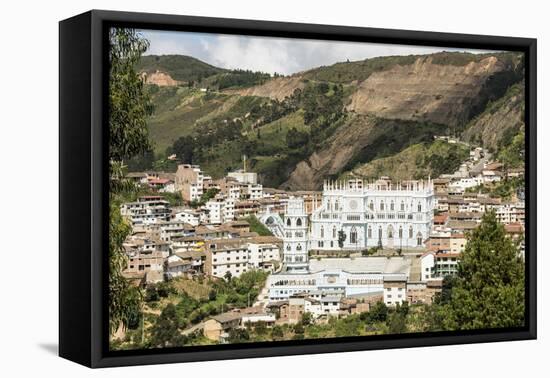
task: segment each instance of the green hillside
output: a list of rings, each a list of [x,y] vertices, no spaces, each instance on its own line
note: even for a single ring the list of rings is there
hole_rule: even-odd
[[[383,175],[388,176],[394,180],[403,180],[425,178],[429,176],[436,177],[444,173],[453,173],[469,155],[469,148],[460,144],[450,144],[444,141],[438,140],[430,143],[424,143],[414,144],[395,154],[387,157],[372,160],[368,163],[359,165],[352,170],[341,175],[341,178],[352,176],[368,179],[375,179]]]
[[[501,149],[503,145],[508,144],[514,136],[521,132],[525,126],[525,85],[523,81],[511,86],[501,98],[489,103],[483,112],[469,122],[461,136],[466,140],[483,146],[495,152]]]
[[[521,127],[518,123],[523,113],[521,84],[515,84],[522,73],[521,55],[509,53],[487,54],[449,53],[445,52],[423,56],[394,56],[340,63],[303,72],[296,77],[274,79],[261,73],[241,70],[222,70],[190,57],[177,56],[145,57],[140,66],[142,70],[163,70],[179,81],[192,80],[194,85],[164,86],[149,85],[148,89],[154,105],[154,113],[148,122],[155,156],[147,159],[154,166],[169,170],[175,168],[176,163],[165,164],[167,155],[174,153],[187,162],[198,164],[210,175],[216,178],[242,166],[242,155],[248,156],[249,168],[259,174],[260,181],[266,186],[294,189],[317,189],[324,178],[336,178],[351,173],[372,178],[384,174],[399,179],[439,175],[454,170],[464,157],[465,147],[448,145],[433,141],[433,136],[460,131],[447,126],[466,118],[469,122],[463,137],[476,145],[481,139],[499,149],[504,140],[513,143]],[[476,76],[475,83],[481,87],[474,97],[467,89],[457,91],[455,87],[441,86],[436,95],[426,97],[421,91],[416,98],[405,98],[390,103],[386,96],[399,96],[399,85],[416,85],[415,69],[422,73],[422,88],[431,88],[440,81],[440,75],[448,71],[464,76],[470,69],[462,68],[473,62],[471,69],[484,74]],[[385,92],[384,84],[369,93],[359,83],[375,72],[386,71],[399,65],[402,73],[399,83],[393,83],[396,93]],[[448,121],[446,125],[412,116],[415,103]],[[380,108],[373,113],[362,107],[365,101],[373,101],[393,108]],[[517,161],[517,147],[504,151],[511,161]],[[497,57],[499,62],[479,63],[489,55]],[[384,73],[378,79],[391,81],[393,73]],[[247,88],[254,90],[219,91],[226,88]],[[441,104],[437,102],[447,95],[452,100]],[[453,65],[447,71],[433,65]],[[283,96],[270,96],[278,92],[291,94]]]
[[[215,67],[193,57],[181,55],[148,55],[142,57],[135,69],[141,72],[152,73],[158,71],[167,73],[175,80],[183,82],[198,81],[216,74],[226,72],[226,70],[216,67]]]
[[[182,136],[191,134],[195,130],[195,126],[198,121],[219,109],[228,101],[229,97],[224,95],[212,93],[203,93],[196,89],[184,87],[161,87],[151,86],[150,89],[155,110],[153,115],[149,121],[150,140],[152,141],[154,150],[157,154],[161,154],[165,152],[167,147],[171,146],[176,139]]]
[[[489,56],[496,56],[506,64],[511,65],[518,65],[518,59],[517,54],[513,53],[483,54],[475,54],[460,52],[442,52],[429,55],[389,56],[372,58],[360,61],[351,61],[337,63],[330,66],[323,66],[307,71],[303,76],[305,79],[341,83],[350,83],[353,81],[361,81],[366,80],[372,73],[387,70],[397,65],[411,65],[419,58],[430,58],[433,64],[463,66],[471,62],[477,62]]]

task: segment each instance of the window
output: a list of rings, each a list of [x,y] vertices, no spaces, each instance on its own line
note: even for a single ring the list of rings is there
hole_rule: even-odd
[[[374,209],[374,204],[372,200],[371,200],[369,204],[369,209],[373,211]]]
[[[301,251],[302,249],[302,248],[301,244],[298,244],[296,248],[297,251]]]
[[[380,210],[383,211],[385,207],[384,205],[384,201],[381,201],[380,204]]]
[[[399,238],[401,239],[403,236],[403,230],[401,225],[399,228]]]
[[[378,232],[378,236],[379,242],[382,238],[382,227],[379,227]]]
[[[389,239],[393,238],[393,230],[392,226],[389,226],[387,232],[387,236]]]
[[[419,202],[417,206],[418,212],[421,212],[422,210],[422,206],[420,202]]]
[[[370,225],[368,228],[367,235],[368,233],[368,238],[372,238],[372,229]]]
[[[394,211],[394,206],[395,208],[394,204],[393,199],[390,204],[390,210],[393,211]]]
[[[302,221],[301,218],[298,218],[296,222],[296,226],[299,227],[303,226],[302,225]]]
[[[324,228],[325,227],[321,226],[320,233],[320,237],[323,238],[324,238]]]
[[[355,244],[357,243],[357,231],[355,227],[353,227],[350,234],[350,243]]]
[[[403,201],[401,201],[400,207],[400,211],[404,211],[405,209],[405,205]]]
[[[422,245],[422,234],[419,232],[417,235],[417,245],[420,246]]]
[[[408,236],[411,240],[413,237],[413,230],[412,226],[410,227],[409,228],[409,236]]]
[[[290,227],[291,226],[291,222],[290,218],[288,218],[286,223],[288,227],[289,226]]]
[[[291,246],[289,245],[287,245],[286,249],[287,251],[291,251]]]
[[[333,226],[332,233],[332,237],[334,240],[337,236],[337,231],[335,226]]]

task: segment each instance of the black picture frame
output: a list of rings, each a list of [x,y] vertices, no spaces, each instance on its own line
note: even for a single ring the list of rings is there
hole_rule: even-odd
[[[457,344],[535,339],[537,334],[536,295],[536,39],[337,26],[213,18],[93,10],[60,22],[59,27],[59,129],[59,213],[59,356],[90,367],[102,367],[307,354]],[[123,26],[135,28],[316,39],[518,51],[525,52],[526,104],[525,108],[526,136],[526,286],[526,307],[525,328],[428,333],[293,341],[125,351],[108,351],[107,274],[108,199],[107,160],[108,138],[107,123],[108,58],[106,52],[110,26]]]

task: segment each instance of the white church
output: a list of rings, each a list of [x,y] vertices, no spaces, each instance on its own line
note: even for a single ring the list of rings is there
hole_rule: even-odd
[[[346,182],[325,182],[323,187],[322,202],[313,204],[313,213],[309,217],[305,210],[303,197],[289,198],[283,219],[278,219],[283,240],[283,272],[269,276],[269,298],[275,301],[297,293],[317,291],[340,291],[346,296],[366,294],[381,291],[384,280],[395,279],[408,279],[410,262],[407,258],[392,258],[378,257],[346,259],[324,259],[309,261],[307,253],[311,250],[361,250],[372,247],[401,248],[422,247],[429,234],[433,219],[433,211],[435,204],[433,185],[432,181],[411,181],[393,184],[388,180],[380,180],[364,185],[362,180],[353,179]],[[268,215],[265,223],[273,229],[273,216]]]
[[[329,250],[343,249],[347,250],[362,249],[379,246],[390,248],[400,248],[421,247],[428,236],[433,220],[433,211],[435,204],[433,184],[430,179],[426,181],[413,181],[393,184],[388,180],[381,180],[364,185],[362,180],[350,180],[346,182],[325,182],[323,189],[322,203],[313,213],[311,219],[310,249]],[[340,230],[344,236],[342,249],[338,243]]]

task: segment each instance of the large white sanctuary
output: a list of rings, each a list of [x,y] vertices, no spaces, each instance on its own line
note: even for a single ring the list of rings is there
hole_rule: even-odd
[[[362,180],[354,179],[346,182],[325,182],[323,188],[322,202],[312,214],[309,241],[309,249],[326,250],[359,250],[377,246],[391,248],[400,248],[421,247],[428,236],[433,221],[434,197],[433,184],[431,180],[423,181],[413,181],[392,184],[389,180],[380,180],[364,185]]]
[[[366,295],[383,291],[384,283],[391,280],[408,280],[412,260],[408,257],[370,257],[309,259],[309,250],[360,250],[377,246],[389,248],[421,247],[428,236],[433,220],[434,194],[432,181],[412,181],[393,184],[386,179],[363,185],[363,181],[354,179],[346,182],[324,182],[321,204],[314,203],[311,217],[306,214],[303,197],[293,197],[289,199],[282,219],[270,213],[261,218],[268,227],[283,238],[283,270],[268,277],[269,300],[280,300],[299,293],[320,292],[324,295],[338,293],[343,296]]]

